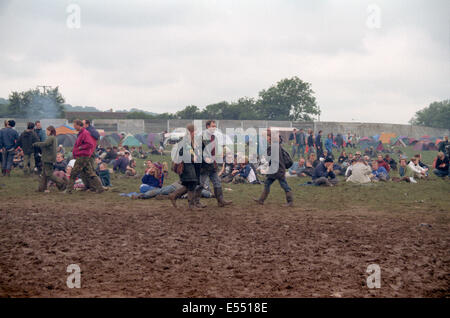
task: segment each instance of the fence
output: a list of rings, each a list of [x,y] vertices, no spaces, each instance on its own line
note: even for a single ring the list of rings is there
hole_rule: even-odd
[[[450,129],[440,129],[428,127],[394,124],[372,123],[342,122],[308,122],[274,121],[252,120],[217,120],[217,127],[225,132],[227,128],[241,128],[245,129],[252,128],[283,127],[291,127],[307,129],[312,129],[316,132],[322,130],[324,134],[331,133],[339,133],[346,134],[350,132],[359,136],[371,136],[383,133],[394,133],[400,136],[405,136],[419,138],[424,135],[429,135],[435,137],[441,137],[450,134]],[[143,133],[159,133],[166,130],[171,131],[179,127],[185,127],[192,120],[149,120],[127,119],[94,119],[93,123],[96,128],[105,130],[106,133],[120,133],[122,132],[134,134]],[[67,119],[41,119],[42,126],[45,127],[52,125],[56,127],[68,123]],[[20,132],[26,129],[26,123],[32,120],[22,119],[16,119],[16,129]],[[0,118],[3,123],[5,118]],[[79,113],[81,118],[83,113]]]

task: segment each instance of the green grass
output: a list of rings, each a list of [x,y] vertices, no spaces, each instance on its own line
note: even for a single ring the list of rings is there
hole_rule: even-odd
[[[315,210],[331,210],[336,211],[357,209],[378,210],[407,213],[417,211],[423,211],[450,212],[450,180],[441,180],[433,175],[427,180],[420,180],[418,184],[386,182],[388,183],[373,183],[366,185],[347,184],[341,176],[339,185],[333,188],[309,186],[299,186],[310,180],[310,178],[288,178],[288,182],[293,191],[296,206],[304,209]],[[15,169],[9,178],[0,176],[0,200],[11,200],[17,202],[19,208],[21,200],[47,200],[51,203],[57,204],[73,202],[83,202],[88,196],[89,200],[101,204],[125,203],[130,205],[143,203],[119,196],[120,192],[131,192],[138,191],[141,177],[145,169],[145,160],[137,159],[137,168],[140,178],[124,178],[112,177],[113,189],[101,195],[74,192],[71,196],[55,192],[50,194],[35,193],[38,183],[37,177],[24,177],[21,169]],[[252,199],[258,197],[262,190],[263,185],[233,184],[224,184],[223,187],[232,191],[225,190],[224,194],[227,199],[232,199],[236,207],[244,209],[254,203]],[[274,183],[266,204],[274,207],[285,202],[284,193],[278,183]],[[422,153],[424,163],[431,165],[436,155],[436,151],[426,151]],[[153,155],[148,157],[153,161],[168,162],[170,167],[170,155],[161,156]],[[165,186],[178,180],[178,176],[171,171],[165,181]],[[410,157],[416,153],[411,147],[401,149]],[[358,149],[353,149],[349,152],[355,153]],[[392,155],[397,161],[399,155]],[[151,204],[152,200],[147,200],[147,204]],[[390,175],[395,176],[396,172]]]

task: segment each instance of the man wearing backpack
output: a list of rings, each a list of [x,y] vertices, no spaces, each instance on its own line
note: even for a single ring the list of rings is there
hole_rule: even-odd
[[[292,191],[287,182],[285,177],[286,169],[290,168],[293,162],[289,155],[281,146],[279,142],[274,141],[273,146],[278,148],[279,163],[278,168],[276,172],[272,174],[268,174],[264,183],[264,188],[262,193],[259,199],[253,199],[259,204],[263,205],[265,200],[268,196],[270,192],[270,188],[273,182],[277,180],[279,181],[280,185],[286,194],[286,199],[287,203],[285,206],[289,207],[293,207],[293,198]],[[267,155],[272,157],[272,147],[271,130],[267,128],[267,146],[268,144]],[[273,165],[273,160],[274,158],[270,158]]]

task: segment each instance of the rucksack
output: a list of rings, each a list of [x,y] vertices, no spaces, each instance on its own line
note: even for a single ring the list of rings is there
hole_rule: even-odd
[[[280,156],[282,159],[286,169],[288,169],[293,166],[293,161],[290,156],[288,152],[281,147],[280,146],[281,152],[281,156]]]

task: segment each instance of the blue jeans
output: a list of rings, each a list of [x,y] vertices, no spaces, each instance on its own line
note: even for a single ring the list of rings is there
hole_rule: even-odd
[[[436,169],[434,169],[433,172],[436,176],[440,177],[444,177],[449,175],[449,171],[447,169],[447,171]]]
[[[214,188],[221,188],[221,180],[218,175],[217,171],[215,170],[216,169],[205,172],[202,172],[200,175],[200,186],[204,189],[206,188],[205,185],[209,177],[212,183]]]
[[[290,192],[291,190],[285,178],[283,178],[278,180],[282,189],[286,192]],[[278,179],[268,178],[266,178],[265,183],[264,181],[264,186],[267,192],[270,192],[270,188],[274,181]]]
[[[170,185],[160,188],[154,187],[148,191],[143,194],[142,195],[143,198],[148,199],[152,198],[160,194],[163,195],[167,195],[175,191],[176,189],[176,187],[172,185]]]
[[[13,164],[14,155],[15,153],[14,149],[10,150],[5,150],[5,148],[2,154],[2,169],[10,171]]]

